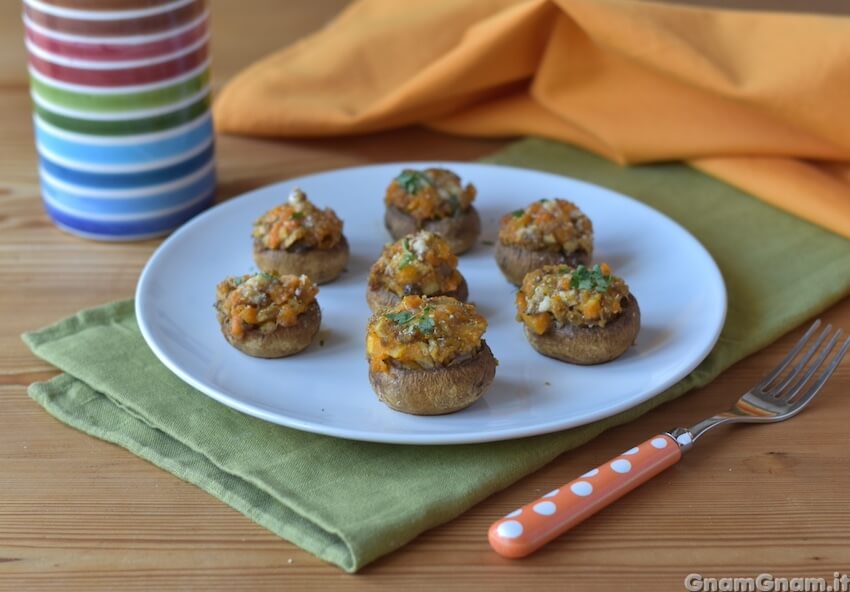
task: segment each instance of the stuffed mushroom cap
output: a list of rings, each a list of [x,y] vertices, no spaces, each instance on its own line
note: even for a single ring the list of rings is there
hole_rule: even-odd
[[[314,205],[301,190],[296,188],[291,193],[287,202],[273,208],[262,215],[254,224],[252,232],[254,243],[254,259],[260,269],[269,273],[301,275],[305,274],[318,283],[326,283],[338,277],[347,264],[349,256],[349,246],[342,232],[343,224],[331,208],[321,209]]]
[[[519,285],[527,273],[542,266],[564,263],[573,266],[589,264],[593,249],[593,228],[590,220],[574,203],[561,199],[542,199],[522,208],[502,216],[496,253],[497,262],[505,275],[512,283]]]
[[[259,273],[227,278],[217,285],[215,306],[221,330],[228,342],[244,353],[257,357],[270,358],[284,357],[301,351],[310,345],[320,326],[321,314],[316,298],[318,286],[306,276],[285,275],[281,276],[264,272]]]
[[[476,188],[471,184],[463,185],[459,176],[447,169],[430,168],[421,171],[410,169],[403,170],[388,186],[385,197],[386,210],[385,224],[393,238],[397,239],[421,229],[441,234],[449,244],[455,254],[460,254],[470,249],[476,242],[481,230],[480,218],[472,204],[476,195]]]
[[[373,312],[382,308],[395,305],[406,295],[423,295],[428,296],[447,295],[465,301],[468,295],[468,289],[465,280],[457,268],[458,260],[446,240],[439,235],[422,230],[387,245],[379,258],[371,268],[368,281],[367,300]]]
[[[533,347],[544,355],[577,364],[595,364],[609,361],[622,355],[634,342],[640,327],[640,313],[637,301],[623,280],[612,274],[610,267],[604,263],[589,268],[585,266],[550,265],[534,270],[526,275],[516,296],[517,320],[523,323],[526,336]]]
[[[450,413],[468,406],[478,399],[492,382],[495,373],[496,361],[483,338],[488,323],[473,306],[445,296],[430,297],[406,296],[394,307],[372,315],[367,328],[366,346],[370,381],[380,400],[395,410],[422,415],[430,415]]]

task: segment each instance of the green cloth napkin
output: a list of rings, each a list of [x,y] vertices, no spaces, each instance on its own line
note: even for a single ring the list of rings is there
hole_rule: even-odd
[[[764,204],[720,182],[680,164],[621,168],[577,148],[532,138],[515,144],[486,161],[558,172],[619,190],[663,211],[692,231],[714,255],[728,284],[729,310],[727,322],[716,349],[691,375],[667,391],[624,413],[575,429],[527,439],[484,444],[428,447],[363,443],[305,433],[261,421],[224,407],[184,384],[156,360],[139,334],[130,300],[82,312],[45,329],[23,335],[33,352],[66,372],[50,381],[31,385],[28,393],[52,415],[81,431],[122,446],[179,477],[193,483],[285,539],[350,572],[403,545],[422,531],[448,521],[483,499],[612,426],[631,421],[652,408],[710,380],[734,362],[770,343],[789,329],[837,301],[850,290],[850,242]]]

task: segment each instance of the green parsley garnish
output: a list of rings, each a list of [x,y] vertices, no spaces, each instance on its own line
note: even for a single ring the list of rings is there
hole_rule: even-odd
[[[260,277],[261,277],[265,280],[271,282],[278,281],[279,278],[275,275],[267,272],[260,272]]]
[[[583,265],[579,265],[572,274],[570,285],[572,289],[587,290],[591,290],[602,293],[606,292],[613,281],[613,277],[604,275],[601,270],[600,265],[596,264],[590,269]]]
[[[549,201],[549,199],[545,198],[543,198],[539,200],[539,203],[545,203]]]
[[[417,326],[420,331],[424,333],[429,333],[433,331],[435,327],[435,323],[434,319],[430,315],[432,309],[430,305],[426,305],[423,309],[418,322]]]
[[[414,253],[410,249],[409,240],[406,238],[404,238],[402,244],[404,254],[398,267],[399,271],[400,270],[404,269],[412,263],[415,257]]]
[[[405,253],[402,258],[399,264],[398,269],[403,270],[411,264],[414,259],[414,255],[411,253]]]
[[[414,318],[415,314],[411,311],[404,311],[396,313],[388,313],[383,316],[388,319],[396,323],[401,324],[406,324]]]
[[[245,280],[241,277],[234,277],[230,278],[231,283],[235,286],[238,286],[242,284]]]
[[[296,211],[292,213],[291,218],[293,220],[302,220],[305,216],[304,212]]]
[[[423,333],[431,333],[435,328],[435,321],[430,315],[432,308],[430,305],[426,305],[421,312],[417,314],[412,311],[404,311],[396,313],[388,313],[383,316],[388,319],[400,325],[407,325],[409,329],[417,329]]]
[[[522,209],[517,209],[512,212],[512,216],[515,218],[519,218],[522,217],[526,210]]]
[[[395,179],[404,189],[408,194],[416,194],[419,190],[432,185],[430,178],[422,172],[413,170],[405,170],[399,175]]]

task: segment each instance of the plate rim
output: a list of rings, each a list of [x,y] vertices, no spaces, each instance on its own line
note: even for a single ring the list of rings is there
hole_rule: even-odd
[[[722,272],[708,249],[686,228],[666,214],[633,197],[601,185],[550,171],[495,163],[442,160],[421,161],[393,161],[326,169],[279,180],[230,197],[225,201],[214,205],[185,223],[165,239],[150,256],[139,276],[134,294],[137,323],[144,340],[159,361],[184,382],[217,402],[250,416],[278,425],[311,433],[357,441],[405,445],[459,445],[519,439],[552,433],[581,426],[613,416],[647,401],[685,378],[706,359],[719,340],[728,312],[728,292]],[[385,434],[369,430],[335,427],[281,415],[253,404],[249,404],[207,386],[184,370],[159,347],[143,313],[144,289],[154,268],[170,243],[175,242],[209,217],[220,215],[220,211],[236,207],[242,199],[297,180],[303,182],[317,176],[374,168],[392,167],[411,168],[426,168],[435,166],[497,168],[554,177],[615,195],[655,214],[685,234],[704,255],[714,277],[711,283],[719,292],[719,316],[710,339],[691,363],[639,396],[624,400],[599,410],[572,417],[567,421],[552,421],[525,428],[514,427],[477,432],[465,437],[454,433],[409,434],[402,437],[394,432]]]

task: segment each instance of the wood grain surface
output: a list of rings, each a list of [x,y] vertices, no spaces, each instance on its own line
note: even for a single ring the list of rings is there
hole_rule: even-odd
[[[526,560],[508,561],[490,552],[485,533],[492,520],[657,432],[678,425],[687,425],[725,407],[783,355],[800,330],[729,370],[715,382],[571,452],[443,526],[426,533],[401,550],[370,565],[356,576],[348,575],[276,537],[203,492],[119,448],[84,435],[54,420],[25,395],[26,384],[53,376],[56,371],[27,352],[19,339],[20,332],[48,324],[81,308],[132,296],[139,271],[158,243],[100,244],[64,235],[49,223],[39,202],[18,2],[0,2],[0,291],[0,560],[0,590],[401,590],[681,590],[684,576],[695,571],[713,577],[739,575],[824,576],[850,571],[850,432],[850,364],[845,363],[811,410],[782,425],[724,430],[691,452],[682,463]],[[308,141],[264,141],[222,136],[217,143],[222,199],[286,177],[343,166],[402,159],[473,159],[499,149],[505,142],[452,138],[418,128],[359,137]],[[343,6],[343,0],[221,0],[213,2],[215,75],[217,85],[260,56],[318,28]],[[843,301],[822,315],[826,320],[850,329],[850,300]]]

